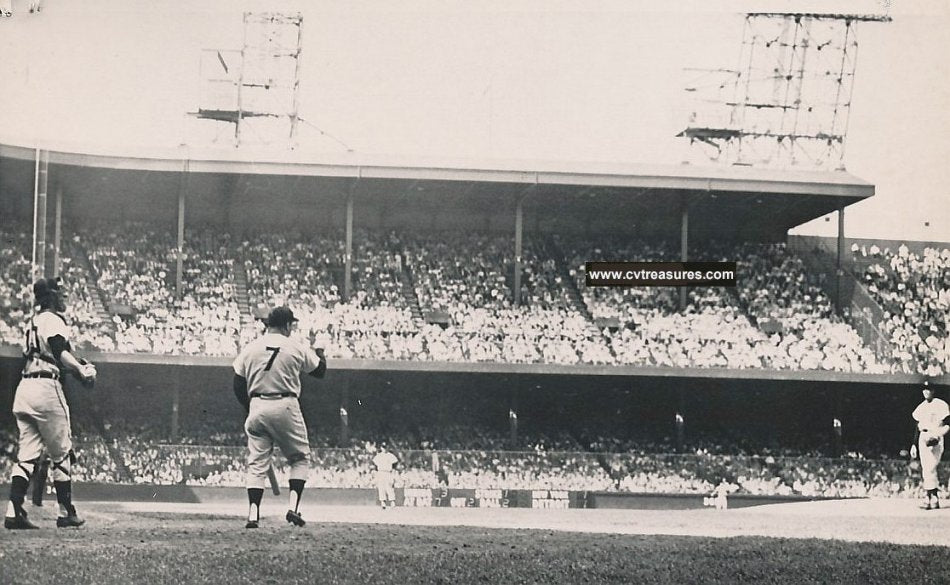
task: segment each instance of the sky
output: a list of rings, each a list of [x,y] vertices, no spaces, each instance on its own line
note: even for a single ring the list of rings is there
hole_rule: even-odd
[[[187,116],[202,102],[202,50],[241,48],[243,10],[299,10],[303,17],[299,104],[302,119],[298,152],[313,159],[348,149],[358,153],[472,159],[592,161],[679,164],[687,157],[683,141],[674,137],[687,123],[683,68],[736,67],[745,10],[890,13],[893,23],[861,23],[857,30],[860,48],[845,158],[847,171],[876,185],[877,195],[846,210],[847,236],[950,242],[950,114],[950,80],[943,71],[950,48],[950,4],[943,0],[909,0],[834,2],[725,0],[657,2],[637,0],[551,0],[286,2],[207,0],[200,2],[128,0],[46,1],[40,15],[17,13],[0,24],[0,142],[79,151],[121,153],[144,147],[207,146],[217,134],[222,157],[234,152],[219,127]],[[793,233],[834,235],[838,221],[833,215],[796,228]]]

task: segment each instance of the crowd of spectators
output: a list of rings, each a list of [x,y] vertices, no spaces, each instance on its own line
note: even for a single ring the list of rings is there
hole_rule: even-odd
[[[252,306],[273,304],[276,299],[289,300],[312,307],[323,307],[340,302],[340,290],[336,277],[344,264],[345,242],[339,233],[317,234],[303,234],[298,232],[278,233],[256,231],[244,234],[242,241],[236,246],[235,254],[240,260],[246,275],[248,297]]]
[[[522,288],[520,303],[514,303],[511,280],[514,268],[514,247],[509,236],[453,233],[433,235],[423,238],[404,238],[407,262],[412,272],[419,301],[424,310],[445,313],[449,319],[447,334],[458,338],[460,351],[449,356],[450,361],[573,364],[605,364],[614,362],[605,340],[586,318],[571,305],[555,259],[546,243],[539,239],[529,239],[523,245]]]
[[[69,313],[83,347],[105,351],[227,356],[262,331],[252,316],[253,308],[288,303],[302,316],[301,334],[325,345],[331,358],[430,361],[626,365],[670,367],[795,369],[874,373],[902,371],[900,363],[915,362],[919,371],[932,375],[946,371],[950,354],[946,318],[950,302],[950,251],[927,249],[921,257],[902,247],[895,253],[873,249],[865,254],[880,261],[869,266],[864,276],[868,288],[888,314],[882,326],[899,356],[876,355],[847,322],[836,314],[818,276],[807,273],[801,260],[780,243],[701,243],[693,254],[696,260],[738,261],[737,287],[690,289],[685,307],[679,307],[679,290],[667,287],[586,287],[583,263],[594,260],[672,261],[679,255],[673,243],[634,237],[597,239],[526,237],[523,248],[520,303],[513,300],[514,245],[509,234],[434,232],[426,234],[357,230],[354,238],[351,298],[342,300],[346,248],[341,232],[278,234],[254,230],[237,236],[210,228],[186,231],[181,297],[175,295],[176,240],[170,229],[142,222],[92,227],[68,239],[62,266],[70,291]],[[29,230],[4,228],[0,338],[7,344],[17,343],[19,323],[29,311]],[[108,323],[101,319],[100,290],[108,308],[117,309]],[[238,290],[246,286],[247,305],[239,303]],[[87,254],[93,275],[89,276],[83,256]]]
[[[109,224],[87,227],[80,238],[80,243],[84,246],[97,277],[97,283],[112,304],[128,306],[140,313],[154,307],[168,307],[172,301],[175,269],[176,240],[170,229],[142,222],[126,222],[121,224]]]
[[[389,307],[400,309],[409,309],[411,304],[404,288],[404,260],[402,254],[402,244],[399,234],[393,232],[383,233],[365,230],[357,230],[354,235],[354,260],[352,268],[352,278],[355,294],[350,303],[362,308]]]
[[[496,309],[513,307],[513,298],[508,280],[512,276],[513,246],[508,237],[457,232],[439,232],[426,235],[403,239],[406,262],[412,273],[418,302],[424,311],[438,311],[447,313],[452,316],[454,322],[460,322],[473,308]]]
[[[869,248],[853,244],[852,252],[861,265],[868,264],[861,276],[868,291],[885,312],[885,318],[879,326],[894,348],[900,361],[915,364],[918,371],[934,376],[950,371],[950,334],[947,321],[950,314],[950,248],[924,248],[921,254],[914,253],[903,243],[896,252],[873,245]]]
[[[625,452],[600,452],[583,450],[571,439],[539,436],[525,438],[516,450],[511,448],[505,436],[462,426],[447,429],[444,433],[428,433],[429,439],[387,437],[401,463],[397,476],[397,486],[410,488],[539,489],[680,494],[708,494],[724,483],[731,493],[815,497],[864,497],[915,498],[919,492],[919,472],[904,458],[865,458],[855,453],[832,459],[813,453],[788,450],[773,455],[766,449],[754,454],[742,454],[742,449],[719,444],[675,454],[662,451],[664,443],[627,443]],[[78,460],[73,473],[77,481],[161,485],[194,485],[243,486],[245,481],[245,448],[234,443],[239,437],[228,432],[217,436],[225,444],[217,444],[209,437],[198,444],[167,444],[125,432],[107,439],[83,430],[75,443]],[[308,487],[371,488],[375,485],[371,461],[380,439],[353,439],[347,448],[327,448],[314,436],[313,460]],[[14,435],[0,431],[0,474],[9,473],[14,453]],[[278,456],[277,472],[282,477],[286,470]]]
[[[319,339],[332,358],[418,359],[425,351],[411,315],[409,302],[402,293],[402,261],[398,252],[398,241],[393,234],[385,236],[362,231],[355,240],[352,276],[353,293],[348,302],[341,302],[341,292],[344,268],[345,243],[340,233],[309,236],[298,234],[278,235],[259,233],[248,236],[238,248],[238,255],[243,259],[249,298],[252,306],[268,307],[283,303],[292,306],[300,320],[300,332],[314,342]],[[261,332],[259,325],[244,328],[241,341],[245,342]]]
[[[182,258],[182,295],[176,298],[174,276],[178,259],[177,240],[170,231],[153,224],[129,222],[121,225],[119,229],[86,229],[82,237],[76,236],[77,245],[85,247],[100,287],[108,299],[112,313],[116,352],[129,353],[232,355],[237,351],[238,336],[245,320],[235,300],[236,289],[233,278],[233,258],[229,233],[209,229],[186,229]]]
[[[605,331],[616,363],[676,367],[711,367],[822,370],[877,373],[894,371],[890,362],[875,355],[851,326],[833,313],[832,306],[819,281],[808,276],[800,259],[790,253],[784,244],[706,242],[694,259],[708,261],[737,261],[736,291],[713,287],[690,289],[685,308],[679,308],[675,289],[644,287],[629,288],[585,287],[584,262],[600,260],[675,261],[673,245],[636,239],[622,240],[605,238],[598,242],[579,240],[561,240],[560,247],[574,251],[570,258],[571,272],[594,319],[615,319],[619,327]]]
[[[741,278],[737,282],[737,290],[740,302],[752,318],[764,328],[767,322],[775,326],[769,333],[769,339],[773,348],[766,357],[769,366],[779,369],[817,369],[854,372],[883,373],[893,371],[893,364],[877,356],[867,347],[854,329],[834,313],[831,301],[823,291],[821,285],[822,276],[807,272],[801,259],[790,251],[784,243],[760,244],[746,242],[730,247],[738,259]]]
[[[32,312],[31,236],[29,227],[22,224],[8,224],[0,227],[0,344],[23,346],[23,325]],[[88,272],[77,254],[72,241],[65,240],[60,265],[61,284],[67,301],[66,319],[75,326],[74,346],[84,350],[111,351],[115,349],[111,328],[101,318],[98,294]],[[52,254],[52,248],[47,253],[47,261],[51,264]]]
[[[109,352],[115,351],[115,333],[111,323],[104,318],[105,312],[93,277],[87,268],[83,258],[83,253],[78,244],[79,236],[69,239],[65,239],[59,272],[62,279],[61,284],[66,291],[66,317],[73,327],[75,336],[72,343],[81,350],[87,350]]]
[[[0,342],[9,345],[23,346],[23,323],[28,317],[31,305],[31,296],[30,283],[32,282],[30,253],[31,247],[31,233],[28,226],[21,224],[0,224]]]
[[[618,327],[603,330],[617,364],[681,367],[725,367],[736,368],[763,367],[761,360],[755,359],[753,348],[766,339],[762,332],[756,329],[738,307],[731,295],[721,288],[691,289],[688,294],[688,305],[679,311],[677,290],[669,287],[586,287],[584,265],[586,261],[632,261],[669,262],[677,259],[673,245],[667,242],[638,239],[602,238],[598,241],[559,239],[560,248],[570,251],[570,271],[586,305],[595,319],[616,320]]]

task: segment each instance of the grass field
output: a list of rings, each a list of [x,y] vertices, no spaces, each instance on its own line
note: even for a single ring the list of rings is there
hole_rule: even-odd
[[[42,530],[0,532],[0,583],[325,583],[405,584],[410,583],[929,583],[950,583],[950,547],[745,536],[728,538],[580,533],[546,530],[520,530],[477,527],[376,524],[312,523],[299,530],[269,517],[258,531],[246,530],[236,517],[155,512],[132,512],[116,514],[110,522],[91,523],[80,529],[58,530],[45,523]]]

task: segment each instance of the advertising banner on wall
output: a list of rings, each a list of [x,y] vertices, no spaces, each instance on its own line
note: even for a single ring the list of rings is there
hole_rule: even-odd
[[[407,507],[495,508],[521,508],[562,509],[587,507],[587,493],[562,490],[511,490],[489,489],[452,489],[407,488],[397,490],[397,504]]]

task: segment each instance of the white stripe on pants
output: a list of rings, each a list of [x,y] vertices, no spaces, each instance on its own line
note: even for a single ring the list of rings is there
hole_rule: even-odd
[[[937,489],[939,484],[937,469],[939,463],[944,449],[944,441],[942,437],[937,444],[931,447],[926,445],[926,442],[932,435],[923,431],[920,435],[918,447],[920,459],[923,484],[923,489],[928,490]]]

